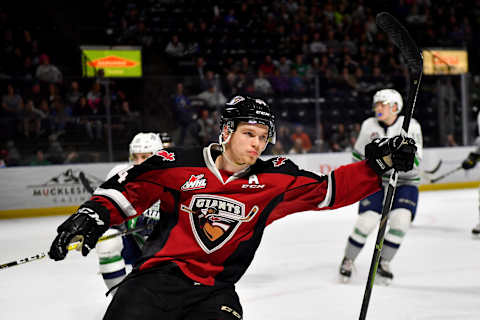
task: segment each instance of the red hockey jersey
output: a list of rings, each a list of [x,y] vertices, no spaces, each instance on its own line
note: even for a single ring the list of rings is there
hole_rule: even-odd
[[[258,247],[265,227],[274,221],[292,213],[308,210],[332,209],[352,204],[379,190],[381,181],[371,168],[364,161],[341,167],[327,175],[321,176],[300,169],[291,161],[283,157],[277,157],[265,161],[259,159],[253,166],[225,178],[215,165],[215,159],[220,153],[218,145],[213,144],[206,148],[180,149],[162,149],[142,164],[120,172],[96,189],[91,200],[83,205],[109,214],[111,225],[119,224],[142,213],[157,201],[161,200],[162,216],[143,249],[143,256],[137,267],[142,270],[167,262],[173,262],[178,265],[185,275],[195,281],[207,285],[233,284],[239,280],[250,264]]]

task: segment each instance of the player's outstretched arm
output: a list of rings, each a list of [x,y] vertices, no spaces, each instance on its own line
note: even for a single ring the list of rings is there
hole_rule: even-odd
[[[381,138],[373,140],[373,141],[365,146],[365,155],[367,160],[367,164],[379,175],[381,175],[393,168],[399,171],[410,171],[413,167],[416,149],[415,142],[412,138],[404,137],[399,135],[392,138]]]
[[[98,240],[101,236],[109,227],[109,215],[103,212],[97,212],[88,207],[80,207],[78,211],[71,216],[57,228],[58,234],[52,243],[48,254],[50,258],[56,261],[63,260],[66,256],[68,252],[68,246],[72,240],[77,240],[78,237],[83,238],[82,249],[82,255],[85,256],[95,247]]]

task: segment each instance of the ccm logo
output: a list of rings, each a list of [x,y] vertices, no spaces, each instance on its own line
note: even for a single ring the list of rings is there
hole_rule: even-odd
[[[261,189],[265,187],[265,185],[255,184],[243,184],[242,187],[243,188],[259,189]]]

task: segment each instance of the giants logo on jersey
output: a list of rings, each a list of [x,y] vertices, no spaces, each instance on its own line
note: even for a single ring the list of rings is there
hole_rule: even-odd
[[[255,206],[251,209],[248,215],[246,215],[245,204],[232,199],[220,196],[203,194],[201,195],[194,195],[191,200],[189,206],[181,204],[181,211],[188,213],[193,233],[199,245],[205,252],[209,254],[219,249],[232,238],[242,222],[250,222],[258,212],[259,208]]]
[[[206,178],[203,178],[205,174],[201,174],[197,175],[191,175],[189,179],[182,185],[181,190],[184,191],[198,190],[199,189],[206,188],[207,184],[207,182]]]
[[[286,162],[287,158],[283,157],[276,157],[276,158],[272,160],[274,167],[278,167],[282,165]]]
[[[175,154],[173,152],[169,152],[165,150],[161,150],[157,152],[156,151],[156,155],[164,159],[162,160],[169,161],[174,161],[175,159]]]

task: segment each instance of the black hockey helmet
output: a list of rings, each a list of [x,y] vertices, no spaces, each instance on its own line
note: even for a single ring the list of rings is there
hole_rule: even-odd
[[[253,124],[262,124],[268,126],[268,142],[275,144],[276,138],[276,133],[274,120],[275,118],[269,105],[264,100],[239,95],[234,97],[226,103],[224,109],[221,111],[220,120],[221,129],[226,125],[229,131],[234,132],[239,122],[245,122]]]
[[[168,132],[161,132],[160,135],[161,140],[164,145],[164,147],[168,147],[172,145],[173,142],[171,137]]]

